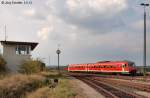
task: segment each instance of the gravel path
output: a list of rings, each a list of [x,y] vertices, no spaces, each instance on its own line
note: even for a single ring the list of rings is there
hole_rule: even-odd
[[[70,79],[70,81],[72,85],[75,90],[75,92],[76,90],[78,95],[74,98],[105,98],[105,97],[89,86],[83,82],[77,79]]]

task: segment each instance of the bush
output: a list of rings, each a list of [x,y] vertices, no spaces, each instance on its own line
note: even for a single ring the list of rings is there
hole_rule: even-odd
[[[5,72],[7,71],[6,62],[2,56],[1,54],[0,57],[0,73]]]
[[[42,61],[36,60],[28,60],[30,61],[26,61],[22,63],[19,67],[19,70],[17,70],[21,73],[28,74],[36,73],[44,70],[45,69],[45,65]]]

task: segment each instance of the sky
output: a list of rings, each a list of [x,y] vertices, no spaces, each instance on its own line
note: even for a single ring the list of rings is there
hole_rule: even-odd
[[[44,61],[48,65],[57,65],[57,56],[56,51],[58,48],[58,46],[61,51],[60,58],[60,64],[63,65],[75,63],[93,63],[98,61],[109,60],[116,61],[123,60],[127,60],[134,61],[136,65],[143,65],[143,8],[139,3],[150,3],[150,0],[25,0],[28,2],[32,2],[32,4],[2,4],[2,1],[12,1],[10,0],[0,0],[0,40],[4,40],[5,36],[4,29],[4,25],[8,26],[6,30],[7,34],[7,40],[12,41],[21,41],[38,42],[39,44],[32,53],[32,58],[39,58]],[[146,8],[147,16],[147,64],[150,65],[150,8],[148,7]],[[11,0],[16,2],[21,0]]]

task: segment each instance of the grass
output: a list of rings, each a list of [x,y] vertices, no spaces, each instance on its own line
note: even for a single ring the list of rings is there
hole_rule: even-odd
[[[0,80],[0,98],[19,98],[27,92],[29,92],[36,89],[37,88],[42,86],[42,80],[43,80],[45,79],[41,76],[35,75],[24,75],[18,74],[16,75],[8,76]]]
[[[76,92],[73,91],[73,89],[71,89],[71,85],[69,85],[69,81],[66,79],[62,78],[58,80],[60,81],[59,82],[57,86],[55,87],[57,88],[51,89],[53,88],[46,87],[40,88],[36,91],[27,95],[27,98],[74,98],[76,96]]]
[[[71,85],[68,79],[62,75],[60,75],[57,71],[53,70],[51,71],[46,72],[42,72],[32,75],[25,75],[21,74],[11,75],[2,76],[2,78],[0,80],[0,98],[74,98],[74,97],[76,94],[71,87]],[[58,84],[54,89],[50,88],[49,87],[50,83],[51,84],[53,83],[51,81],[47,83],[47,80],[54,80],[52,79],[57,79],[59,80]]]

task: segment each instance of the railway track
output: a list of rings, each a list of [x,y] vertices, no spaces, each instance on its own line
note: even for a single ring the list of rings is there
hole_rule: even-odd
[[[150,76],[147,76],[144,81],[144,76],[135,76],[121,75],[107,75],[97,74],[91,73],[93,74],[89,73],[69,73],[70,75],[77,76],[91,76],[98,77],[107,78],[111,78],[115,79],[113,78],[117,79],[130,80],[135,80],[139,81],[150,82]]]
[[[126,87],[135,89],[143,91],[150,92],[150,85],[146,84],[136,83],[134,83],[130,81],[114,80],[114,79],[105,78],[93,77],[95,79],[106,83],[118,86]]]
[[[122,90],[117,88],[105,83],[98,80],[87,77],[82,77],[76,76],[77,79],[81,80],[89,85],[95,89],[107,98],[143,98],[145,97],[136,94],[125,91]]]

